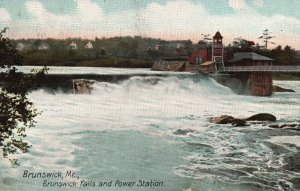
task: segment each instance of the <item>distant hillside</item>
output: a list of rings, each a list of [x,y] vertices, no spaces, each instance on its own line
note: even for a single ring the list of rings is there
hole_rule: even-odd
[[[199,48],[197,44],[193,44],[191,40],[166,41],[166,40],[150,38],[145,38],[138,36],[130,37],[129,35],[124,37],[102,38],[96,38],[92,40],[76,38],[60,39],[23,39],[13,40],[14,44],[24,57],[24,63],[25,65],[72,66],[82,66],[125,67],[152,67],[153,61],[163,57],[173,57],[189,55],[195,50]]]
[[[201,43],[195,44],[190,40],[179,40],[169,41],[161,39],[150,38],[146,38],[139,36],[122,36],[124,37],[100,38],[96,38],[92,40],[78,38],[58,39],[24,39],[12,40],[17,49],[24,55],[24,65],[46,65],[51,66],[55,65],[64,66],[99,66],[130,67],[151,67],[154,61],[163,58],[181,58],[190,56],[192,52],[201,48],[210,46],[210,44]],[[238,52],[253,51],[257,53],[275,59],[274,64],[277,65],[300,64],[300,50],[296,51],[289,46],[284,47],[280,46],[271,50],[266,51],[255,47],[249,47],[245,50],[238,45],[224,47],[232,54]]]
[[[297,64],[299,64],[300,66],[300,50],[296,50],[296,56]]]
[[[19,39],[13,41],[16,47],[25,55],[30,54],[41,51],[47,51],[55,57],[59,56],[63,52],[69,52],[73,56],[87,54],[91,58],[97,58],[103,56],[127,58],[139,59],[148,60],[154,60],[162,56],[188,55],[194,50],[197,45],[193,45],[192,41],[190,40],[166,41],[166,40],[151,38],[145,38],[138,36],[130,37],[130,36],[123,37],[101,38],[96,38],[93,40],[82,39],[78,38],[58,39]]]
[[[299,60],[300,58],[300,50],[296,50],[296,55]]]

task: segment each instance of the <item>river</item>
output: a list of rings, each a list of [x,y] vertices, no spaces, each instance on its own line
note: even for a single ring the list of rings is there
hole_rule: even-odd
[[[30,153],[17,155],[20,162],[20,167],[12,168],[8,160],[0,159],[0,190],[64,190],[64,188],[47,186],[43,185],[44,179],[23,177],[26,170],[30,172],[48,172],[59,171],[64,173],[70,170],[77,173],[79,182],[83,180],[99,183],[113,181],[113,186],[95,187],[91,186],[71,188],[67,190],[96,190],[113,191],[118,190],[159,191],[219,191],[298,190],[300,182],[300,168],[294,165],[300,155],[300,135],[299,131],[269,128],[263,124],[254,124],[244,127],[234,127],[209,123],[208,118],[225,114],[237,117],[248,117],[254,114],[263,112],[271,113],[277,117],[279,123],[300,123],[300,81],[274,81],[275,85],[293,89],[296,93],[276,93],[269,97],[257,97],[233,94],[231,90],[217,83],[211,78],[201,76],[179,77],[181,76],[157,77],[153,76],[143,77],[136,76],[119,82],[95,82],[92,95],[79,95],[69,94],[57,91],[55,93],[40,89],[30,93],[29,97],[41,113],[36,119],[37,123],[36,127],[28,130],[26,139],[31,143],[32,147]],[[116,180],[125,181],[152,181],[163,182],[163,186],[151,187],[135,186],[131,187],[114,185]],[[49,179],[50,182],[58,179]]]

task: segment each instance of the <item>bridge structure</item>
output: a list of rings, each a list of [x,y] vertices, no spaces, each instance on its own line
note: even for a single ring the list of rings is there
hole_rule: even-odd
[[[222,83],[227,83],[224,81],[234,81],[233,78],[234,78],[241,84],[240,86],[247,89],[252,95],[261,96],[270,96],[273,91],[273,86],[272,73],[300,73],[300,65],[234,65],[232,66],[226,66],[217,70],[217,74],[227,74],[231,77],[224,79],[226,77],[220,78],[223,79],[218,81]]]
[[[268,65],[264,66],[230,66],[219,69],[218,72],[270,72],[275,73],[273,72],[288,73],[300,73],[300,65]]]

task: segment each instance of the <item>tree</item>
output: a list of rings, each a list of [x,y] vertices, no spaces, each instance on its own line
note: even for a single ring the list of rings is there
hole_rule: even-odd
[[[100,50],[100,55],[103,56],[107,55],[106,54],[105,50],[102,46]]]
[[[250,51],[252,50],[251,46],[250,41],[247,40],[241,37],[237,37],[239,38],[235,38],[233,42],[233,46],[236,48],[237,48],[241,51]]]
[[[269,31],[269,29],[265,29],[263,32],[263,35],[259,37],[259,39],[263,39],[263,41],[265,44],[265,48],[267,51],[268,47],[268,43],[275,44],[274,42],[270,42],[271,39],[275,38],[275,36],[271,36],[272,32]]]
[[[295,65],[297,60],[297,54],[294,48],[293,50],[291,47],[287,45],[287,46],[284,47],[284,53],[286,57],[285,63],[283,64],[290,65]]]
[[[210,34],[201,34],[202,36],[202,40],[201,40],[197,43],[203,45],[206,47],[208,47],[211,43],[212,38],[210,38]]]
[[[274,59],[274,65],[295,65],[297,60],[296,53],[296,51],[289,46],[285,46],[283,49],[281,45],[280,45],[275,48],[269,51],[265,51],[261,50],[255,51],[257,53],[271,58]]]
[[[159,54],[159,52],[158,51],[154,49],[154,50],[150,47],[149,46],[147,50],[146,50],[148,57],[150,60],[154,60],[158,58]]]
[[[16,67],[22,65],[22,57],[19,51],[15,49],[10,40],[10,39],[3,36],[8,28],[4,28],[0,33],[0,68],[1,66],[0,75],[0,146],[0,150],[4,158],[7,158],[9,154],[16,154],[22,152],[29,152],[30,145],[23,139],[26,137],[26,129],[29,128],[34,127],[35,123],[34,118],[38,113],[33,104],[27,97],[29,91],[37,87],[38,84],[43,80],[45,72],[48,71],[46,67],[38,71],[36,69],[29,74],[25,74],[19,71]],[[18,165],[17,159],[10,159],[13,164]]]

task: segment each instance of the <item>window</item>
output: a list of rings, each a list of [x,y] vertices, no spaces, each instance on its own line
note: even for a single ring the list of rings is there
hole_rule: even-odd
[[[199,64],[203,64],[201,63],[203,62],[201,57],[200,56],[198,60]]]
[[[203,62],[201,57],[197,57],[196,60],[196,64],[200,65],[201,63],[202,65],[202,61]]]

